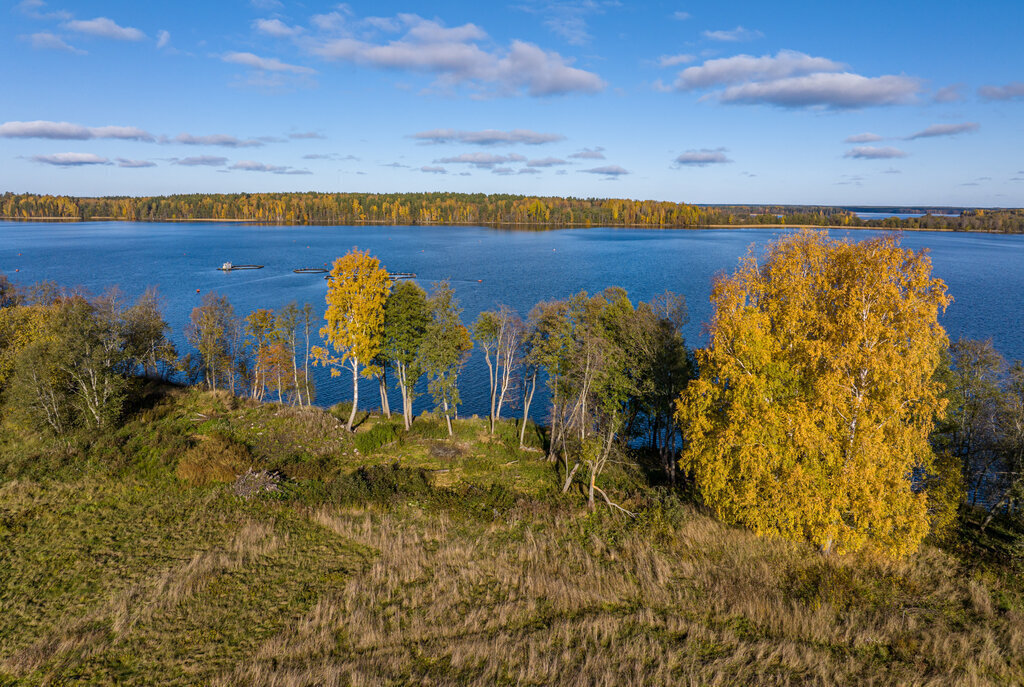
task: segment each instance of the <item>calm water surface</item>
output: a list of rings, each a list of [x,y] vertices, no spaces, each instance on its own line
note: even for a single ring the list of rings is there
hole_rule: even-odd
[[[322,316],[326,283],[321,274],[294,275],[294,268],[324,266],[355,246],[373,253],[392,272],[414,272],[427,290],[435,280],[449,279],[464,309],[463,320],[469,325],[479,312],[504,302],[525,315],[537,301],[566,297],[581,290],[596,292],[611,284],[626,288],[634,302],[671,290],[687,296],[691,320],[685,331],[691,345],[703,344],[702,326],[710,317],[709,293],[713,275],[733,268],[750,246],[761,247],[787,230],[781,229],[683,230],[580,229],[543,232],[506,231],[474,227],[285,227],[206,223],[116,223],[61,224],[0,222],[0,271],[24,285],[45,279],[98,292],[115,283],[132,299],[150,285],[159,286],[165,315],[181,354],[188,350],[182,333],[191,309],[200,303],[199,289],[227,294],[240,316],[260,307],[278,308],[292,301],[313,303]],[[998,349],[1010,359],[1024,358],[1024,345],[1019,338],[1024,312],[1024,236],[907,232],[901,239],[905,248],[930,248],[935,274],[946,281],[955,300],[941,320],[952,337],[992,338]],[[482,355],[475,353],[464,373],[461,386],[465,413],[486,413],[487,377]],[[318,403],[326,406],[347,398],[351,381],[333,380],[318,369]],[[223,273],[215,269],[224,262],[265,264],[263,270]],[[378,403],[375,388],[365,385],[360,395],[375,407]],[[875,235],[864,231],[851,233],[855,239]],[[426,408],[429,400],[420,398],[415,410]]]

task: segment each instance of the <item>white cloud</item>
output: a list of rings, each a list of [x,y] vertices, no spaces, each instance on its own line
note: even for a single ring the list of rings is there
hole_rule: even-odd
[[[905,138],[911,140],[934,137],[951,136],[969,132],[976,132],[979,128],[979,124],[974,122],[967,122],[956,124],[939,124],[930,126]]]
[[[225,165],[227,161],[227,157],[209,156],[193,156],[174,160],[172,164],[187,166],[215,166],[217,167]]]
[[[907,153],[901,150],[891,147],[858,146],[851,149],[844,154],[844,158],[873,160],[882,159],[891,159],[907,157]]]
[[[689,67],[680,73],[675,85],[678,90],[694,90],[744,82],[782,79],[788,77],[824,72],[837,72],[844,69],[845,65],[826,58],[816,57],[792,50],[781,50],[774,56],[767,55],[759,57],[744,54],[732,57],[709,60],[699,66]]]
[[[606,159],[603,152],[604,148],[599,146],[592,149],[586,148],[570,155],[567,157],[574,159]]]
[[[850,73],[819,73],[773,81],[748,83],[727,88],[719,96],[720,102],[746,104],[769,104],[785,107],[812,107],[817,106],[835,109],[852,109],[870,106],[909,104],[922,89],[919,79],[901,76],[866,77]]]
[[[156,139],[151,133],[135,127],[117,126],[87,127],[67,122],[56,122],[40,120],[26,122],[16,121],[6,122],[0,125],[0,138],[36,138],[64,140],[113,139],[146,141],[150,142]]]
[[[36,155],[31,158],[34,162],[51,165],[67,167],[74,166],[101,165],[106,165],[111,164],[108,158],[103,157],[90,153],[80,153],[69,152],[47,155]]]
[[[517,174],[521,175],[526,174],[536,175],[537,174],[542,174],[541,170],[533,167],[526,167],[518,170]]]
[[[276,58],[261,57],[249,52],[232,52],[221,57],[224,62],[246,66],[255,69],[272,72],[281,72],[297,74],[316,74],[315,70],[309,67],[287,64]]]
[[[525,162],[526,158],[517,154],[499,155],[488,153],[476,152],[474,153],[467,153],[456,156],[443,158],[434,161],[435,163],[448,164],[470,164],[479,168],[493,168],[497,165],[513,162]]]
[[[957,83],[939,89],[932,97],[933,102],[940,103],[951,103],[962,102],[964,98],[961,91],[966,85],[962,83]]]
[[[630,174],[629,171],[617,165],[610,165],[608,166],[604,166],[581,170],[578,170],[579,172],[614,177]]]
[[[59,50],[69,52],[80,55],[84,55],[88,53],[71,45],[58,36],[48,32],[39,32],[32,34],[28,37],[31,44],[34,49],[42,49]]]
[[[727,157],[725,148],[719,148],[715,149],[709,149],[689,150],[681,154],[675,159],[674,164],[678,166],[686,166],[705,167],[709,165],[730,163],[733,161]]]
[[[326,139],[326,136],[316,132],[297,132],[288,134],[288,137],[292,139],[306,140],[307,139],[317,139],[321,140]]]
[[[883,140],[883,137],[874,133],[866,132],[860,134],[852,135],[844,139],[844,143],[864,143],[875,142]]]
[[[505,176],[515,174],[515,169],[508,167],[496,167],[491,169],[492,173]]]
[[[990,100],[1005,100],[1020,99],[1024,98],[1024,82],[1016,81],[1008,83],[1004,86],[995,86],[989,85],[983,86],[978,89],[978,93],[983,99]]]
[[[264,145],[264,142],[256,139],[249,139],[243,140],[233,136],[222,134],[199,136],[187,133],[182,133],[172,139],[161,139],[161,142],[166,142],[177,143],[187,145],[203,145],[220,146],[232,148],[257,147]]]
[[[524,129],[515,129],[508,131],[489,129],[478,131],[469,131],[450,129],[435,129],[414,134],[410,138],[437,144],[456,142],[466,144],[487,146],[492,145],[521,143],[531,145],[536,145],[565,140],[565,135],[550,133],[542,133]]]
[[[420,168],[420,172],[435,174],[448,174],[447,170],[443,167],[439,166],[424,166]]]
[[[689,54],[679,54],[675,55],[663,55],[657,60],[660,67],[672,67],[693,62],[696,58],[696,56]]]
[[[167,30],[159,30],[157,37],[157,41],[156,48],[161,49],[168,47],[170,44],[171,37],[170,34]]]
[[[563,159],[551,157],[547,157],[545,158],[530,160],[526,163],[527,167],[534,168],[543,168],[566,165],[571,164]]]
[[[109,39],[129,41],[140,41],[145,39],[146,35],[138,29],[130,27],[122,27],[112,20],[104,16],[89,20],[71,20],[64,23],[63,27],[72,31]]]
[[[296,37],[304,31],[301,27],[287,25],[278,19],[256,19],[253,23],[253,27],[257,32],[274,37],[283,38],[289,38]]]
[[[47,4],[41,0],[23,0],[15,6],[15,10],[34,19],[41,20],[56,20],[61,21],[71,19],[72,15],[69,12],[61,10],[46,12],[42,11]]]
[[[675,11],[671,16],[672,19],[679,21],[684,21],[690,19],[692,15],[688,12],[682,11]]]
[[[127,168],[148,168],[158,166],[154,162],[146,160],[136,160],[121,158],[116,158],[118,167]]]
[[[307,50],[323,59],[349,62],[385,69],[409,71],[435,75],[435,87],[445,90],[466,86],[481,95],[510,95],[525,94],[537,97],[579,92],[591,93],[603,90],[606,84],[598,75],[572,66],[572,59],[544,50],[533,44],[514,39],[507,49],[484,49],[478,43],[488,39],[484,31],[472,23],[449,28],[436,21],[428,20],[412,14],[400,14],[397,18],[406,31],[400,39],[383,42],[360,40],[347,35],[333,38],[301,39]],[[335,23],[318,26],[325,31],[339,31]]]
[[[704,31],[703,34],[707,39],[725,42],[738,42],[755,40],[765,35],[760,31],[747,29],[742,26],[738,26],[730,30]]]
[[[753,104],[770,104],[785,107],[822,107],[834,109],[848,109],[871,106],[911,103],[922,90],[921,82],[915,78],[891,75],[867,77],[847,71],[847,65],[825,58],[811,56],[797,51],[781,50],[774,56],[768,55],[757,57],[745,55],[709,60],[701,65],[687,68],[680,73],[675,83],[676,89],[682,91],[722,88],[704,97],[713,97],[724,103]]]
[[[245,171],[269,173],[283,175],[305,175],[312,173],[308,170],[298,169],[288,166],[271,165],[250,160],[243,160],[232,165],[227,169]]]

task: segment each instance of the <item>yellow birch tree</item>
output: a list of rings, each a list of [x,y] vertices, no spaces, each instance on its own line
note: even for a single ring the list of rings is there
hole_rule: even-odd
[[[921,486],[935,459],[928,441],[935,419],[944,407],[940,384],[932,378],[948,340],[936,317],[951,300],[942,281],[933,277],[927,253],[901,249],[892,237],[855,242],[830,240],[825,233],[806,231],[771,244],[761,262],[748,254],[735,274],[717,279],[711,297],[715,310],[709,329],[710,346],[696,352],[701,377],[690,384],[677,403],[677,417],[687,441],[680,467],[691,472],[703,501],[723,520],[791,539],[811,541],[824,550],[848,551],[868,547],[899,556],[914,552],[928,531],[927,495]]]
[[[339,367],[351,368],[353,379],[353,394],[352,407],[346,428],[352,432],[358,405],[358,381],[361,371],[365,374],[367,365],[380,351],[383,341],[384,306],[391,287],[390,277],[377,258],[353,248],[347,255],[337,258],[329,275],[325,317],[326,324],[320,331],[321,336],[339,355],[334,355],[325,347],[313,347],[312,354],[317,364],[331,367],[331,376],[340,376]]]

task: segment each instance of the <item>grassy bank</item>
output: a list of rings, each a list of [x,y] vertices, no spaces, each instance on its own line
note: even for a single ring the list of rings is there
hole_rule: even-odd
[[[589,513],[579,492],[561,496],[556,468],[543,458],[541,433],[531,427],[528,450],[519,451],[517,430],[509,424],[491,439],[482,420],[462,419],[451,442],[439,421],[419,419],[409,436],[381,417],[365,416],[355,436],[346,435],[337,416],[326,411],[254,404],[219,394],[179,389],[153,389],[118,431],[61,448],[40,444],[8,427],[0,438],[0,684],[87,683],[104,684],[509,684],[1019,684],[1024,682],[1024,582],[1007,546],[1010,534],[997,527],[982,541],[970,525],[961,539],[899,562],[867,557],[823,557],[810,547],[757,537],[714,521],[680,494],[649,485],[638,466],[614,465],[605,485],[639,516],[634,520],[603,510]],[[240,497],[233,476],[250,468],[280,473],[275,489]]]

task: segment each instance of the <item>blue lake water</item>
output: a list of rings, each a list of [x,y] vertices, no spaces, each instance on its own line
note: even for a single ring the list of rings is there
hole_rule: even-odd
[[[449,279],[464,309],[463,320],[469,325],[478,313],[504,302],[525,316],[535,303],[614,285],[626,288],[635,303],[669,290],[686,295],[692,320],[685,330],[690,345],[703,344],[702,326],[711,314],[708,299],[714,274],[732,270],[750,246],[760,247],[788,230],[780,229],[681,230],[579,229],[542,232],[507,231],[478,227],[287,227],[208,223],[46,223],[0,222],[0,272],[23,284],[46,279],[98,293],[115,283],[132,299],[150,285],[159,286],[165,315],[181,354],[188,350],[182,335],[191,310],[200,303],[200,292],[215,291],[228,296],[240,316],[260,307],[278,308],[292,301],[312,303],[322,315],[326,285],[322,274],[293,274],[294,268],[324,266],[355,246],[373,253],[392,272],[415,272],[425,289],[437,280]],[[1024,344],[1019,337],[1024,319],[1024,235],[906,232],[901,245],[911,249],[930,248],[935,274],[946,281],[955,300],[941,320],[952,337],[990,338],[1008,359],[1024,358]],[[463,373],[463,413],[486,413],[487,377],[482,355],[475,352]],[[318,404],[329,405],[349,397],[350,383],[317,370]],[[223,273],[215,269],[224,262],[265,264],[262,270]],[[376,389],[367,383],[360,396],[374,407],[378,404]],[[867,238],[876,232],[849,232],[853,238]],[[425,396],[416,403],[417,413],[429,405]]]

